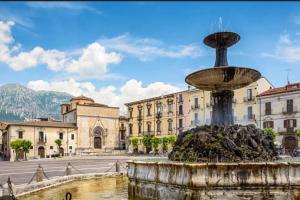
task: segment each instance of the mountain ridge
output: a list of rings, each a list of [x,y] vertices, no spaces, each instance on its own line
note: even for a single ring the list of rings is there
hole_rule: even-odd
[[[63,103],[68,103],[73,96],[65,92],[49,91],[46,90],[36,91],[26,87],[20,84],[13,83],[9,83],[0,86],[0,121],[13,122],[22,121],[27,118],[48,117],[52,117],[57,120],[61,119],[60,112],[60,105]]]

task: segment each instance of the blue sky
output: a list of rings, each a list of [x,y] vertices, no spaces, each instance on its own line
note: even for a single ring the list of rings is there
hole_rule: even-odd
[[[214,64],[214,51],[202,43],[203,38],[210,33],[219,31],[219,17],[223,22],[222,30],[238,32],[241,36],[241,41],[229,50],[228,61],[230,65],[239,66],[245,66],[257,69],[276,86],[281,86],[287,83],[287,72],[291,82],[299,82],[300,66],[300,2],[293,2],[170,2],[59,2],[28,2],[0,2],[0,19],[3,26],[0,35],[0,84],[11,83],[19,83],[36,90],[47,89],[62,91],[68,91],[72,94],[86,93],[92,96],[98,95],[99,100],[104,101],[108,99],[100,97],[106,94],[111,95],[112,99],[119,98],[118,102],[132,99],[126,90],[130,90],[130,83],[134,91],[135,85],[141,93],[148,91],[151,95],[185,88],[184,79],[187,74],[193,71],[209,67]]]

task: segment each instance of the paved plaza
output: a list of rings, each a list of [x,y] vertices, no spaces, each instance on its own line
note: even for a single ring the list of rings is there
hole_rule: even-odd
[[[45,172],[47,177],[63,176],[65,173],[67,164],[69,161],[74,168],[72,168],[72,174],[98,173],[105,172],[110,169],[110,171],[115,171],[114,165],[118,159],[121,165],[120,170],[126,172],[126,161],[130,159],[134,159],[137,157],[125,156],[103,156],[101,157],[95,157],[79,158],[81,157],[73,158],[51,159],[44,159],[27,161],[17,162],[0,161],[0,184],[4,184],[7,180],[8,177],[10,177],[12,182],[17,185],[20,184],[28,183],[31,179],[36,171],[38,164],[41,164]]]

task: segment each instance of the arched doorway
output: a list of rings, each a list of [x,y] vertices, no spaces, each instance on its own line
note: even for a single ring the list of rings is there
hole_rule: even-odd
[[[60,147],[59,150],[59,154],[62,156],[64,156],[64,148]]]
[[[294,136],[286,136],[284,139],[284,145],[285,153],[288,154],[292,154],[294,150],[298,148],[298,141],[296,137]]]
[[[24,158],[24,151],[22,150],[20,150],[18,154],[18,158],[19,160],[23,160]]]
[[[40,158],[45,158],[45,151],[44,147],[40,146],[39,148],[38,146],[38,154]]]
[[[94,148],[97,149],[101,149],[102,147],[103,142],[102,140],[103,134],[103,130],[100,126],[96,126],[98,127],[95,127],[93,132],[94,138]]]

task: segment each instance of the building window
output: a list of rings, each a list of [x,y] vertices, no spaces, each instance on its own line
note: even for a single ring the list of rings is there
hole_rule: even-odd
[[[151,116],[151,104],[149,102],[147,105],[147,116]]]
[[[18,131],[18,137],[19,139],[23,139],[23,131]]]
[[[252,100],[253,99],[252,94],[252,89],[247,89],[247,98],[248,100]]]
[[[159,113],[160,115],[161,111],[161,103],[158,103],[157,106],[157,113]]]
[[[179,105],[179,115],[183,115],[183,106],[181,105]]]
[[[252,111],[252,106],[249,106],[248,109],[248,120],[250,120],[254,119],[254,117]]]
[[[198,125],[198,113],[194,113],[194,117],[195,123],[194,121],[195,125]]]
[[[168,122],[168,131],[172,131],[172,127],[173,129],[172,124],[172,119],[169,119]]]
[[[63,140],[63,133],[59,133],[59,139],[62,140]]]
[[[183,119],[179,119],[179,128],[183,128]]]
[[[181,103],[183,102],[183,98],[182,94],[179,94],[179,98],[178,102]]]
[[[50,146],[51,151],[53,148],[53,146]]]
[[[150,132],[151,132],[151,122],[147,122],[147,131]]]
[[[195,108],[198,108],[199,106],[198,102],[198,98],[194,98],[194,104]]]
[[[74,134],[71,134],[71,140],[74,140]]]
[[[69,149],[72,150],[72,146],[69,146]]]
[[[132,135],[133,133],[132,129],[133,125],[134,124],[129,124],[129,134]]]
[[[266,102],[265,105],[265,115],[271,115],[271,102]]]
[[[130,108],[129,111],[129,118],[132,118],[133,108]]]
[[[292,113],[293,111],[293,99],[289,99],[288,101],[287,99],[287,111],[288,113]]]
[[[39,134],[39,141],[44,141],[44,132],[40,131]]]
[[[157,122],[157,132],[161,132],[161,121],[159,119]]]
[[[288,120],[284,120],[284,128],[293,128],[297,126],[297,120],[295,119],[286,119]]]
[[[168,112],[172,112],[173,108],[173,104],[171,103],[169,103],[168,106]]]
[[[121,135],[120,138],[121,140],[125,140],[125,131],[121,131]]]
[[[273,130],[274,126],[274,122],[272,121],[267,121],[263,122],[263,128],[272,128]]]
[[[141,134],[142,130],[142,124],[140,122],[138,125],[138,133]]]

